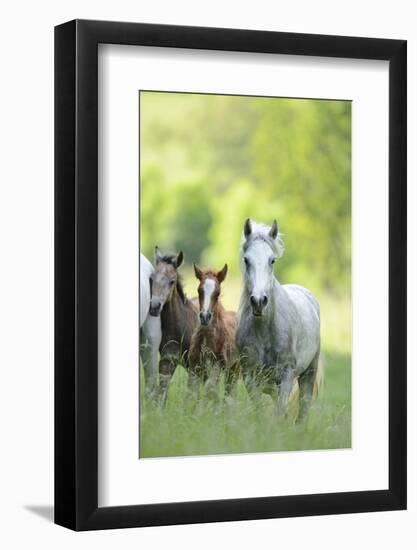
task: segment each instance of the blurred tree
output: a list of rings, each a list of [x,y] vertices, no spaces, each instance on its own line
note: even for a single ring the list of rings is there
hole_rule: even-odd
[[[299,278],[300,263],[313,272],[322,285],[329,289],[345,286],[350,276],[351,173],[350,165],[351,151],[351,102],[283,99],[270,102],[264,100],[258,127],[252,138],[252,161],[253,175],[266,190],[271,200],[275,197],[286,206],[280,221],[294,246],[288,247],[292,258],[288,266],[290,272],[295,270]],[[279,101],[278,109],[275,101]]]
[[[239,243],[244,218],[250,217],[269,224],[277,217],[286,245],[286,253],[277,267],[280,279],[343,294],[350,293],[351,224],[351,102],[345,101],[270,98],[146,92],[140,95],[141,166],[141,245],[146,254],[151,253],[154,244],[175,250],[182,248],[189,262],[200,261],[216,266],[228,261],[231,276],[237,276]]]
[[[202,254],[209,244],[208,233],[213,221],[211,213],[208,207],[210,196],[209,188],[206,182],[201,182],[197,181],[176,185],[175,203],[172,208],[175,213],[175,218],[172,223],[175,228],[174,247],[175,251],[182,250],[188,262],[200,262]]]

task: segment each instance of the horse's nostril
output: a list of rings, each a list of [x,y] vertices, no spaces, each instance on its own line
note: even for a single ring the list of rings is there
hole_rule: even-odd
[[[250,300],[252,307],[257,310],[260,310],[266,307],[268,300],[267,296],[265,295],[264,294],[261,298],[257,298],[253,295],[251,295]]]
[[[151,302],[150,306],[150,310],[154,312],[158,312],[160,310],[161,306],[162,305],[158,302]]]
[[[210,312],[200,312],[200,320],[202,324],[207,324],[212,318],[212,313]]]

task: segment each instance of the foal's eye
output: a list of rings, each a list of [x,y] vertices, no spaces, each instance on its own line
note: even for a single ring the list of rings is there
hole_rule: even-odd
[[[275,262],[277,260],[275,258],[271,258],[270,262],[272,266]]]
[[[244,262],[246,266],[249,266],[249,261],[247,257],[242,258],[244,259]]]
[[[175,279],[171,279],[173,280],[170,280],[169,285],[171,286],[175,283]]]

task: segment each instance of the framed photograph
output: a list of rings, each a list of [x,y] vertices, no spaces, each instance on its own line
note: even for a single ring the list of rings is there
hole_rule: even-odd
[[[406,41],[396,40],[76,20],[55,28],[55,523],[76,530],[84,530],[393,510],[406,508]]]

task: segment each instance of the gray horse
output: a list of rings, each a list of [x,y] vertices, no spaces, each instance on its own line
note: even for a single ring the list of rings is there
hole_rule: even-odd
[[[276,221],[269,227],[247,219],[244,225],[240,253],[240,262],[244,281],[239,308],[236,340],[241,359],[242,372],[249,393],[256,399],[263,392],[276,396],[279,416],[287,416],[288,402],[294,381],[298,378],[300,397],[299,420],[307,413],[311,403],[318,367],[320,351],[320,314],[318,302],[308,290],[298,285],[281,285],[275,277],[272,264],[283,255],[283,245]]]

